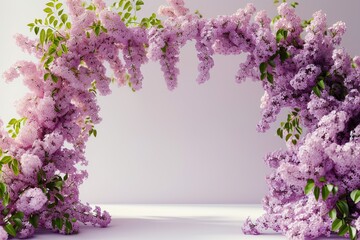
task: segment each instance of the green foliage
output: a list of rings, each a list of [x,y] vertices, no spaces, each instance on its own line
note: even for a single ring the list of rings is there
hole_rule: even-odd
[[[320,192],[323,200],[324,201],[326,201],[331,193],[334,195],[336,195],[338,191],[338,188],[332,184],[328,183],[326,183],[327,181],[325,177],[321,177],[320,176],[319,181],[322,185],[320,186],[318,186],[315,184],[315,180],[311,179],[308,179],[304,189],[304,193],[307,195],[313,192],[314,195],[317,201],[320,197]]]
[[[163,28],[163,26],[161,20],[158,19],[155,13],[154,13],[148,18],[143,18],[140,23],[140,26],[147,28],[153,27],[162,28]]]
[[[356,240],[358,234],[356,228],[351,225],[351,223],[353,220],[352,216],[353,210],[349,207],[360,202],[360,190],[355,189],[349,195],[348,193],[340,196],[336,202],[334,208],[330,210],[328,214],[330,218],[333,222],[332,223],[331,229],[333,232],[337,232],[339,236],[343,236],[348,233],[351,240]],[[334,197],[338,191],[338,187],[330,183],[327,183],[326,177],[321,177],[319,180],[322,186],[316,186],[314,179],[309,179],[304,189],[304,193],[307,194],[311,193],[312,189],[315,197],[318,201],[319,197],[320,189],[321,189],[323,201],[326,201],[331,193]],[[352,204],[350,201],[351,198]]]
[[[288,1],[286,0],[280,0],[282,1],[278,0],[274,0],[274,4],[279,4],[280,2],[284,3]],[[300,4],[297,2],[292,2],[290,5],[294,8],[295,8]]]
[[[65,201],[65,197],[61,192],[65,183],[65,182],[68,178],[67,174],[62,177],[63,176],[57,175],[53,176],[51,179],[47,179],[46,172],[45,174],[44,170],[40,169],[37,174],[37,180],[39,188],[41,188],[44,193],[47,197],[49,201],[47,207],[49,210],[52,209],[60,203]],[[34,222],[35,224],[35,220],[34,218]]]
[[[300,4],[297,2],[292,2],[291,5],[294,9],[295,8]]]
[[[39,222],[40,216],[37,214],[33,214],[29,217],[29,221],[31,225],[35,228],[38,228],[39,224]]]
[[[144,5],[144,1],[142,0],[120,0],[112,4],[111,8],[117,11],[122,20],[126,25],[127,26],[139,26],[143,27],[148,28],[152,27],[163,28],[163,26],[161,22],[157,17],[155,13],[153,13],[150,17],[141,19],[142,20],[138,21],[137,12],[141,10],[143,5]]]
[[[199,16],[199,18],[203,18],[203,16],[198,9],[197,11],[196,9],[195,14]]]
[[[270,57],[268,61],[264,62],[261,63],[259,67],[260,71],[260,79],[262,80],[267,79],[267,80],[270,84],[274,84],[274,79],[273,70],[276,66],[275,62],[274,61],[278,56],[283,64],[283,62],[284,62],[291,57],[290,53],[288,52],[286,47],[285,47],[279,44],[282,40],[286,40],[288,35],[288,31],[283,29],[279,29],[277,32],[276,37],[277,42],[279,46],[278,50],[275,53],[275,54]]]
[[[360,190],[355,190],[351,192],[350,197],[355,204],[359,203],[360,201]]]
[[[2,202],[3,207],[6,208],[8,205],[10,201],[10,196],[8,190],[7,192],[7,187],[5,183],[1,182],[0,183],[0,199]]]
[[[55,207],[64,202],[66,197],[61,192],[65,183],[69,179],[67,174],[63,176],[57,175],[50,179],[47,179],[45,172],[41,168],[37,175],[38,184],[49,200],[47,205],[48,211],[52,211],[62,215],[59,217],[52,219],[52,225],[54,229],[62,230],[64,229],[66,234],[72,233],[73,228],[72,224],[70,220],[70,215],[67,213],[60,213],[57,211],[53,210]],[[30,217],[29,222],[36,228],[38,225],[39,220],[39,216],[35,214]],[[76,222],[76,219],[73,219],[72,222]]]
[[[329,72],[323,72],[317,77],[315,86],[312,87],[312,92],[319,97],[321,97],[322,92],[326,90],[327,91],[328,91],[330,95],[334,97],[338,100],[340,101],[344,101],[347,94],[348,94],[348,90],[344,84],[344,76],[339,75],[335,72],[332,76]]]
[[[90,92],[94,94],[95,95],[97,95],[97,87],[96,86],[97,82],[94,80],[91,84],[92,87],[88,90]]]
[[[7,126],[8,130],[8,133],[13,137],[11,138],[16,138],[18,135],[22,126],[24,126],[27,120],[27,118],[23,117],[25,118],[16,119],[14,118],[10,120]]]
[[[319,97],[321,97],[321,92],[325,90],[326,89],[325,80],[327,78],[331,76],[329,72],[325,72],[323,73],[319,76],[317,77],[316,84],[312,89],[313,92]]]
[[[284,3],[288,1],[285,0],[280,0],[282,1],[278,0],[274,0],[274,4],[279,4],[280,2]]]
[[[288,35],[288,31],[284,29],[279,29],[276,34],[276,39],[277,43],[279,43],[283,40],[286,40]]]
[[[16,176],[20,173],[19,168],[19,161],[11,156],[4,153],[0,148],[0,173],[2,168],[2,166],[7,164],[10,169],[14,172],[15,176]],[[0,195],[1,197],[1,193]]]
[[[96,21],[98,22],[94,22],[92,26],[90,27],[94,32],[96,36],[99,36],[102,32],[107,33],[107,29],[103,26],[102,27],[101,21]]]
[[[11,215],[6,222],[7,222],[6,226],[4,228],[7,232],[10,235],[14,237],[15,237],[17,233],[21,230],[23,225],[22,222],[22,221],[24,217],[24,213],[20,211],[18,211]]]
[[[313,20],[313,18],[312,18],[308,20],[304,20],[302,23],[302,28],[305,28],[310,25]]]
[[[50,77],[55,83],[59,80],[55,75],[51,74],[49,69],[50,65],[54,60],[57,55],[59,57],[68,52],[67,48],[66,43],[69,37],[68,35],[65,36],[60,33],[60,30],[68,30],[72,28],[71,23],[68,16],[64,11],[63,4],[56,0],[52,0],[47,3],[45,8],[43,10],[46,15],[45,19],[35,19],[34,22],[28,24],[30,31],[34,31],[35,34],[39,36],[40,43],[38,47],[42,48],[44,53],[42,61],[47,72],[44,76],[44,80],[46,80]]]
[[[97,137],[97,131],[94,126],[94,124],[91,118],[90,117],[86,117],[85,122],[86,125],[90,125],[91,127],[91,129],[89,131],[89,136],[94,135],[92,136]],[[85,128],[82,129],[85,130]]]
[[[70,219],[70,215],[67,213],[63,213],[62,216],[60,216],[56,218],[52,219],[52,225],[53,229],[57,229],[60,231],[62,231],[64,229],[66,234],[71,234],[73,230],[73,223],[76,222],[76,219]],[[64,228],[65,226],[65,230]]]
[[[262,62],[264,63],[261,63],[259,67],[261,75],[260,74],[260,79],[263,80],[266,78],[269,83],[272,84],[274,83],[274,77],[272,73],[270,72],[272,71],[268,71],[268,66],[271,65],[267,62]]]
[[[280,126],[281,127],[277,129],[277,134],[282,140],[285,136],[285,142],[291,141],[295,146],[297,144],[303,131],[301,126],[300,123],[300,114],[299,116],[300,109],[296,108],[289,114],[288,113],[287,121],[285,122],[281,122]]]

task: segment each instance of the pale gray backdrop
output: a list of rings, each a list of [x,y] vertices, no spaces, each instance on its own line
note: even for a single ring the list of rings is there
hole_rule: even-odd
[[[262,93],[260,85],[250,82],[240,85],[235,83],[234,78],[238,64],[245,58],[241,56],[219,56],[215,58],[216,65],[212,72],[212,79],[204,85],[198,86],[195,82],[197,67],[197,60],[193,42],[184,48],[181,54],[179,87],[173,93],[167,90],[158,64],[151,63],[142,68],[145,76],[143,91],[134,93],[127,88],[113,87],[113,95],[99,98],[103,122],[97,127],[99,136],[88,143],[87,157],[90,163],[88,167],[90,177],[81,188],[81,196],[83,200],[92,203],[259,203],[266,192],[265,177],[267,170],[263,163],[263,156],[268,152],[283,147],[283,142],[275,136],[276,123],[271,131],[261,135],[254,130],[259,118],[259,106]],[[1,73],[17,60],[30,58],[15,46],[12,35],[19,32],[31,35],[26,25],[36,17],[42,16],[42,10],[46,0],[12,0],[1,2],[0,17],[1,44],[0,49],[0,69]],[[315,1],[299,1],[298,12],[305,18],[310,18],[314,11],[322,9],[327,13],[330,24],[340,19],[345,21],[349,29],[343,44],[354,55],[359,54],[360,32],[359,26],[360,18],[360,0],[339,1],[333,0],[317,0]],[[188,6],[194,11],[198,9],[206,17],[213,17],[220,14],[230,14],[246,4],[246,0],[187,0]],[[26,92],[20,81],[8,85],[0,81],[0,117],[6,121],[15,115],[14,102]],[[166,0],[145,0],[144,16],[156,11]],[[275,13],[275,7],[272,0],[252,0],[258,9],[267,9],[272,17]]]

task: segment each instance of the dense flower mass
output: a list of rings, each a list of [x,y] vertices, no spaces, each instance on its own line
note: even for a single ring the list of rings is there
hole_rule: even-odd
[[[23,118],[11,120],[6,128],[0,121],[0,150],[2,171],[0,187],[1,217],[0,239],[7,239],[9,235],[23,238],[32,236],[37,228],[44,228],[66,234],[78,232],[80,222],[105,227],[110,223],[111,216],[97,207],[93,209],[79,200],[79,186],[87,176],[87,172],[76,167],[87,164],[84,154],[88,138],[97,134],[95,127],[101,120],[97,100],[97,94],[106,95],[110,93],[110,82],[115,81],[122,85],[129,85],[133,91],[141,90],[143,78],[140,67],[150,59],[159,62],[168,88],[172,91],[178,84],[178,67],[180,49],[189,41],[194,40],[199,61],[197,82],[203,83],[210,79],[210,70],[214,65],[213,54],[247,54],[246,62],[240,63],[236,78],[238,84],[249,78],[261,83],[265,91],[261,101],[262,117],[257,127],[260,132],[268,130],[282,109],[294,109],[278,131],[278,136],[286,138],[288,150],[274,152],[267,155],[265,161],[272,170],[267,179],[269,192],[264,199],[265,214],[255,221],[248,219],[243,227],[244,233],[259,234],[267,228],[282,233],[290,239],[310,239],[322,236],[329,236],[332,231],[350,235],[353,240],[360,229],[360,208],[350,199],[357,199],[356,193],[348,194],[360,187],[360,124],[360,57],[352,57],[342,48],[338,48],[346,28],[342,21],[327,27],[326,14],[321,11],[314,13],[313,19],[302,23],[293,6],[283,2],[278,8],[279,15],[271,21],[264,10],[257,12],[252,3],[230,15],[205,20],[199,13],[191,13],[182,0],[168,0],[169,5],[160,7],[159,14],[167,19],[161,23],[155,15],[142,19],[139,24],[131,13],[133,9],[139,9],[143,2],[138,0],[135,8],[130,1],[121,1],[108,8],[103,0],[95,0],[87,6],[76,0],[67,0],[71,21],[61,8],[63,4],[55,0],[51,0],[44,11],[48,14],[45,29],[39,19],[28,26],[40,37],[33,41],[19,34],[15,40],[24,51],[38,58],[38,62],[19,61],[4,74],[5,81],[11,81],[20,77],[31,92],[22,98],[17,104],[17,112]],[[314,195],[304,194],[304,187],[314,189]],[[54,20],[52,14],[60,15],[62,23]],[[301,137],[302,125],[306,128],[306,135]],[[108,76],[107,65],[111,68],[113,76]],[[318,200],[321,186],[323,199]]]

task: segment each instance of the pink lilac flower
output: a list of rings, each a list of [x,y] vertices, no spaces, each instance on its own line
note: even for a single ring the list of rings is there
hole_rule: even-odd
[[[26,214],[30,214],[32,213],[40,210],[48,200],[44,193],[43,192],[40,188],[30,188],[22,193],[20,196],[19,200],[17,202],[16,206],[18,209]]]
[[[42,166],[42,163],[38,156],[30,154],[23,154],[20,160],[21,168],[21,172],[25,175],[29,177],[30,177],[38,172]]]
[[[3,227],[0,227],[0,240],[7,240],[8,238],[8,234],[4,229]]]

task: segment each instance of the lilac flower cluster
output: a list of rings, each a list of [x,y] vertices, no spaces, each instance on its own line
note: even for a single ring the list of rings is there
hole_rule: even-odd
[[[10,136],[0,121],[0,149],[14,159],[19,159],[19,174],[15,173],[16,166],[4,164],[2,170],[2,180],[7,186],[10,201],[1,207],[1,218],[0,239],[6,239],[12,231],[6,228],[4,220],[18,217],[22,224],[16,227],[18,237],[29,237],[34,234],[35,226],[67,234],[78,231],[80,222],[106,227],[111,219],[108,213],[81,203],[79,197],[79,186],[87,176],[87,172],[76,167],[87,164],[84,154],[87,140],[94,131],[94,126],[100,122],[97,94],[106,95],[110,93],[109,85],[113,79],[122,85],[128,84],[134,91],[141,90],[143,78],[140,67],[150,59],[160,63],[168,88],[172,91],[178,84],[178,63],[180,50],[188,41],[195,40],[199,61],[197,82],[203,83],[210,79],[210,70],[214,65],[213,54],[247,54],[246,62],[240,63],[236,78],[238,84],[249,78],[261,83],[265,91],[261,104],[262,118],[257,127],[260,132],[268,130],[283,108],[297,108],[301,124],[307,128],[307,133],[294,145],[290,143],[287,151],[277,151],[267,155],[265,161],[272,170],[267,179],[269,192],[264,199],[265,214],[254,222],[248,219],[243,228],[246,234],[259,234],[267,228],[282,233],[290,239],[307,239],[331,235],[331,219],[326,214],[333,208],[338,196],[360,187],[359,161],[360,157],[360,57],[351,58],[345,50],[338,47],[347,27],[341,21],[328,28],[325,14],[320,11],[315,13],[311,22],[303,26],[293,7],[283,2],[278,9],[279,14],[271,25],[271,20],[264,11],[257,12],[252,3],[230,15],[206,19],[186,8],[183,0],[168,0],[169,6],[160,7],[159,13],[167,18],[160,27],[127,26],[118,14],[108,9],[102,0],[93,1],[94,8],[85,8],[80,1],[67,0],[72,24],[71,29],[59,31],[61,35],[68,36],[66,42],[67,52],[56,56],[48,69],[44,69],[41,59],[43,51],[37,47],[39,40],[31,40],[19,34],[16,39],[21,48],[39,59],[38,63],[19,61],[4,74],[5,81],[11,81],[20,76],[31,92],[17,103],[18,114],[28,120],[14,139]],[[312,196],[305,195],[303,190],[308,179],[318,179],[323,176],[339,188],[339,193],[324,201],[318,201]],[[360,232],[359,208],[352,205],[352,224]],[[57,81],[43,80],[49,70]],[[103,30],[96,32],[92,26],[100,23]],[[106,66],[110,66],[114,76],[107,76]],[[43,50],[48,51],[50,46],[44,45]]]

